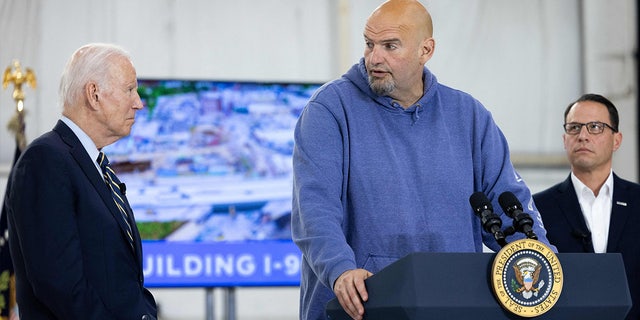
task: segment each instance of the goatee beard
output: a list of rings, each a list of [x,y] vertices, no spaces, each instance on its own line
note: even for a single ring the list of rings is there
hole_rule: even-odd
[[[386,96],[390,94],[395,88],[395,84],[391,81],[386,81],[372,77],[373,76],[368,76],[368,82],[370,87],[372,91],[378,95],[382,96]]]

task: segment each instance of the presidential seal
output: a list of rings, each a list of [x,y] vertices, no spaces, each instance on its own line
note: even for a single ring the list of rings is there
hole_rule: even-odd
[[[499,251],[494,259],[491,272],[492,289],[497,299],[503,308],[521,317],[535,317],[544,314],[554,306],[560,296],[563,284],[563,273],[559,260],[553,251],[546,245],[539,241],[531,239],[521,239],[508,244]]]

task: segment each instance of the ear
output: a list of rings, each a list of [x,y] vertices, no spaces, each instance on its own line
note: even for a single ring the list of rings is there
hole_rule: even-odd
[[[430,60],[434,53],[435,47],[435,40],[432,38],[426,38],[428,39],[424,39],[421,45],[421,56],[422,64],[424,64],[429,60]]]
[[[90,82],[85,85],[85,96],[87,100],[89,105],[95,109],[97,106],[99,102],[99,88],[96,82]]]
[[[621,144],[622,140],[622,133],[620,132],[615,132],[614,135],[613,140],[614,138],[613,145],[613,150],[614,152],[618,150]]]

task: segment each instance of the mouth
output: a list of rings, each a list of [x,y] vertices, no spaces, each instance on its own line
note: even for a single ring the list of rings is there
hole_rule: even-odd
[[[590,149],[586,148],[578,148],[574,150],[574,153],[591,153],[592,151]]]
[[[370,76],[380,78],[390,73],[388,71],[379,69],[375,69],[371,68],[368,72]]]

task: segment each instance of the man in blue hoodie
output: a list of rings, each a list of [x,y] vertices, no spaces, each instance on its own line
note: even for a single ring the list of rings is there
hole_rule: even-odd
[[[482,252],[484,244],[496,251],[501,248],[491,234],[484,232],[468,201],[470,194],[483,191],[498,209],[498,195],[506,191],[513,192],[534,219],[534,231],[542,242],[548,244],[542,224],[528,188],[513,168],[506,139],[482,104],[466,93],[442,85],[424,65],[432,57],[435,48],[431,18],[428,12],[417,0],[390,0],[378,7],[367,20],[364,32],[365,48],[364,57],[340,78],[326,84],[316,92],[301,115],[295,131],[292,237],[303,253],[301,288],[300,319],[325,319],[325,304],[335,296],[347,313],[355,319],[362,319],[364,312],[363,302],[368,298],[364,280],[405,255],[415,252]],[[522,234],[509,237],[509,241],[522,238]],[[504,222],[509,221],[501,211],[497,211]]]

